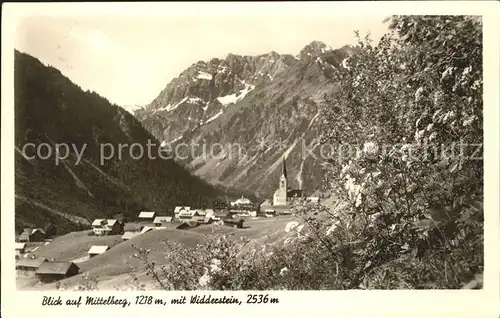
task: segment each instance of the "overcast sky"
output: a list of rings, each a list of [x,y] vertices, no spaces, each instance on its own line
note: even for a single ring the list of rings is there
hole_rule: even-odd
[[[187,9],[181,12],[153,16],[131,15],[125,17],[106,15],[95,17],[49,15],[23,18],[17,28],[16,48],[39,59],[45,64],[51,64],[84,89],[92,90],[120,105],[144,105],[150,103],[170,81],[193,63],[215,57],[224,58],[229,53],[253,55],[267,53],[273,50],[279,53],[298,54],[303,47],[314,40],[322,41],[334,48],[355,43],[353,30],[358,30],[363,34],[370,31],[376,40],[386,31],[387,25],[382,23],[385,16],[372,16],[362,15],[352,16],[340,15],[320,4],[303,10],[287,11],[284,3],[278,11],[275,3],[269,10],[247,10],[217,11],[212,5],[211,10]]]

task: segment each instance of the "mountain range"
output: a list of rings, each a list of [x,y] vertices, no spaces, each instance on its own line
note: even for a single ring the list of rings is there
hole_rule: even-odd
[[[58,234],[88,226],[95,218],[110,218],[119,213],[126,218],[133,218],[142,210],[156,211],[160,215],[173,214],[174,205],[188,205],[196,207],[210,207],[213,201],[239,195],[213,186],[193,175],[172,159],[163,159],[158,156],[159,141],[146,131],[133,115],[102,97],[94,92],[84,91],[53,67],[43,65],[40,61],[29,55],[15,51],[14,72],[15,122],[15,223],[17,232],[26,227],[44,227],[50,224],[56,225]],[[153,146],[150,151],[156,159],[152,159],[145,155],[139,157],[137,152],[122,151],[122,158],[118,156],[118,145],[140,144],[146,152],[148,139]],[[54,153],[56,144],[67,144],[70,150],[79,149],[82,157],[71,150],[66,159],[56,162]],[[109,148],[101,148],[105,143],[115,148],[115,155],[111,158]],[[103,154],[111,159],[101,161]],[[53,154],[47,157],[49,149]],[[61,158],[66,155],[61,150]]]
[[[319,41],[313,41],[302,49],[297,55],[271,53],[254,56],[246,56],[230,54],[224,59],[214,58],[208,61],[198,61],[190,66],[170,82],[150,104],[138,108],[132,113],[153,136],[172,147],[182,144],[197,144],[195,151],[187,150],[177,152],[177,161],[195,174],[210,183],[243,189],[261,197],[270,197],[277,184],[282,160],[286,158],[291,187],[303,189],[305,194],[312,194],[320,188],[322,176],[321,162],[305,151],[313,146],[321,128],[320,104],[324,95],[335,91],[336,83],[331,76],[341,67],[347,68],[349,57],[356,53],[359,48],[349,45],[334,49]],[[208,149],[217,149],[217,151],[202,152],[203,145]]]
[[[109,218],[119,214],[131,219],[141,210],[150,210],[169,215],[175,205],[209,207],[217,200],[227,200],[243,194],[253,199],[270,197],[278,182],[282,160],[286,157],[290,185],[310,195],[320,188],[322,176],[321,162],[303,151],[313,144],[321,129],[320,105],[324,95],[335,90],[336,84],[331,75],[343,66],[358,48],[349,46],[333,49],[321,42],[315,41],[304,47],[296,56],[273,52],[256,56],[229,55],[225,58],[194,63],[169,83],[149,105],[116,106],[96,93],[83,90],[55,68],[43,64],[33,57],[15,50],[15,157],[16,231],[29,227],[42,227],[55,223],[60,233],[87,227],[94,218]],[[154,145],[152,149],[155,154],[161,146],[174,146],[184,143],[203,145],[214,148],[210,156],[202,156],[203,149],[172,151],[176,160],[151,159],[146,156],[136,159],[126,150],[122,158],[114,157],[101,163],[102,145],[140,144],[145,147],[149,139]],[[86,148],[81,159],[71,151],[68,157],[55,165],[53,154],[49,159],[32,158],[34,147],[29,155],[21,151],[27,143],[48,145],[54,150],[55,145],[63,143],[78,149]]]

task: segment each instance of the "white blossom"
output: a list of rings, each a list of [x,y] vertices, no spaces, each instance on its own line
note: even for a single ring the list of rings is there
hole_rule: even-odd
[[[292,242],[292,238],[288,238],[284,240],[283,245],[286,245]]]
[[[482,83],[478,80],[477,80],[475,81],[474,81],[471,87],[471,89],[475,90],[479,88],[481,84]]]
[[[296,230],[299,234],[300,233],[304,227],[304,224],[300,225],[296,228]]]
[[[470,125],[476,118],[476,116],[472,115],[474,116],[471,116],[464,120],[463,125],[465,127]]]
[[[288,223],[287,223],[285,227],[285,232],[289,232],[298,226],[299,226],[299,223],[296,221],[292,221]]]
[[[207,286],[211,279],[211,277],[208,273],[208,270],[205,270],[205,274],[200,277],[198,283],[199,281],[200,286]]]
[[[376,154],[378,149],[377,145],[373,142],[366,142],[363,147],[363,152],[368,155],[374,155]]]
[[[453,111],[449,111],[444,117],[442,121],[443,121],[443,123],[447,122],[449,120],[454,118],[455,117],[455,113]]]
[[[417,121],[415,122],[415,126],[417,129],[421,120],[421,118],[417,119]]]
[[[400,148],[401,153],[402,152],[406,151],[406,150],[411,148],[411,144],[407,144],[409,143],[405,144]]]
[[[415,94],[415,102],[417,102],[421,99],[423,91],[424,91],[423,87],[419,87]]]
[[[425,132],[425,129],[421,129],[423,130],[418,130],[415,132],[415,136],[414,137],[416,141],[420,141],[420,140],[423,136]]]
[[[221,265],[221,261],[217,259],[212,259],[211,261],[210,268],[210,272],[215,273],[220,271],[221,270],[220,265]]]
[[[441,111],[441,109],[439,109],[433,114],[432,119],[435,123],[437,115],[439,115]]]
[[[338,226],[340,223],[340,221],[339,220],[335,221],[328,229],[327,228],[326,235],[330,235]]]
[[[347,172],[350,168],[350,164],[348,164],[344,166],[343,167],[341,171],[341,176],[347,173]]]
[[[349,178],[346,182],[344,186],[347,191],[350,198],[353,199],[361,192],[361,186],[357,184],[355,184],[355,179],[353,178]]]
[[[441,80],[442,81],[447,78],[453,73],[454,67],[449,67],[442,73]]]
[[[429,141],[433,141],[437,136],[437,133],[436,132],[432,132],[430,136],[429,137]]]
[[[286,267],[282,268],[280,271],[280,275],[283,276],[290,270]]]
[[[361,193],[359,193],[356,198],[355,205],[357,207],[359,207],[362,203],[362,198]]]
[[[438,106],[441,102],[443,100],[443,96],[444,94],[440,91],[438,91],[434,93],[434,95],[433,99],[434,105]],[[438,112],[441,110],[436,111]]]
[[[468,66],[468,67],[464,69],[462,74],[465,75],[469,74],[472,70],[472,66]]]

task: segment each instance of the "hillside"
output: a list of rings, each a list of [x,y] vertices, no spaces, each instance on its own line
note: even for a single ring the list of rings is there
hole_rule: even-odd
[[[59,234],[87,226],[95,217],[111,217],[116,213],[122,213],[127,217],[135,216],[142,209],[152,210],[162,213],[171,213],[175,205],[208,206],[223,192],[198,179],[172,160],[161,159],[158,154],[159,142],[129,113],[93,92],[84,91],[53,67],[43,65],[40,61],[26,54],[15,51],[15,164],[16,230],[31,226],[44,227],[50,223],[54,224]],[[55,162],[55,144],[66,144],[69,150],[68,158]],[[143,146],[144,154],[141,158],[136,151],[130,154],[128,147],[135,143]],[[27,147],[25,157],[21,151],[29,142],[37,146],[46,143],[41,149],[41,156],[37,155],[33,145]],[[147,141],[151,139],[151,159],[147,157]],[[118,157],[118,144],[128,145]],[[49,146],[53,155],[44,160]],[[110,157],[111,145],[115,148],[115,155]],[[111,159],[101,161],[101,153]],[[61,157],[65,157],[65,148],[61,147]]]
[[[213,184],[222,184],[241,188],[264,197],[269,196],[275,188],[279,174],[278,166],[283,156],[287,156],[291,186],[304,189],[305,194],[311,194],[321,186],[317,181],[322,175],[320,163],[305,153],[305,149],[311,147],[320,130],[319,106],[325,95],[334,91],[337,84],[331,79],[338,69],[347,67],[346,61],[359,49],[351,46],[334,49],[319,41],[313,41],[295,56],[273,52],[256,56],[243,56],[230,54],[224,59],[213,59],[207,62],[200,61],[192,65],[170,82],[152,103],[133,113],[153,135],[165,143],[177,144],[194,142],[200,145],[194,154],[185,152],[177,154],[188,159],[178,160],[197,175]],[[203,144],[209,149],[219,148],[204,158],[202,151]]]
[[[239,242],[243,236],[254,241],[247,248],[264,244],[275,244],[283,238],[285,225],[293,218],[289,217],[280,217],[274,220],[264,219],[247,221],[247,228],[237,229],[225,226],[217,227],[210,225],[202,226],[188,230],[179,230],[172,228],[154,231],[137,236],[127,241],[121,241],[119,237],[114,236],[106,237],[100,237],[88,236],[86,232],[75,232],[58,237],[51,243],[41,247],[34,252],[37,257],[54,258],[58,260],[73,261],[78,258],[85,257],[91,245],[110,245],[110,250],[103,254],[77,263],[82,272],[98,281],[98,288],[102,290],[118,288],[123,289],[129,287],[132,275],[139,277],[139,281],[148,285],[148,289],[159,289],[158,285],[152,278],[145,275],[143,268],[144,264],[138,258],[134,257],[136,250],[132,245],[138,248],[151,249],[150,260],[159,266],[169,263],[166,257],[168,252],[162,240],[167,239],[171,242],[181,243],[186,249],[194,248],[199,244],[206,244],[208,235],[213,234],[228,235],[232,241]],[[17,285],[22,289],[41,289],[45,290],[56,289],[56,283],[46,284],[37,283],[35,278],[18,277]],[[65,279],[59,282],[61,286],[71,289],[83,283],[83,273],[79,275]]]

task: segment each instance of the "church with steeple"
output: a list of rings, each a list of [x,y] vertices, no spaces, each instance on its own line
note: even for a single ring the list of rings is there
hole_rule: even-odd
[[[280,177],[279,183],[279,187],[275,190],[273,197],[273,205],[276,206],[282,206],[287,204],[288,184],[286,165],[285,159],[283,159],[282,169],[282,173]]]
[[[279,181],[279,186],[275,191],[273,197],[273,206],[287,206],[290,201],[298,197],[302,197],[302,189],[290,189],[288,185],[288,179],[287,175],[286,162],[285,158],[283,158],[282,168],[282,172]]]

